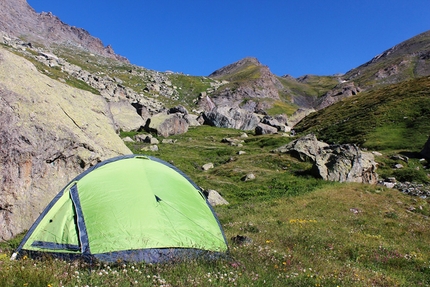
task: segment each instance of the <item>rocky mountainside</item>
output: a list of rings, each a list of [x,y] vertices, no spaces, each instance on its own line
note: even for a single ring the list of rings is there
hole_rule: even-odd
[[[399,83],[403,81],[430,75],[430,31],[426,31],[391,48],[376,56],[366,63],[349,71],[341,77],[341,83],[328,92],[315,102],[315,108],[318,110],[325,108],[343,99],[357,94],[362,91],[366,90],[377,89],[387,85]]]
[[[376,56],[368,62],[347,72],[342,78],[346,81],[353,81],[364,90],[383,85],[392,84],[411,79],[430,75],[430,31],[426,31],[391,48]]]
[[[228,81],[229,84],[223,86],[216,92],[212,95],[212,100],[219,106],[227,106],[235,108],[239,107],[252,112],[266,110],[270,106],[269,100],[280,100],[279,92],[283,87],[280,81],[271,73],[269,68],[263,65],[255,58],[244,58],[244,59],[224,67],[212,73],[209,77],[214,79]],[[244,98],[249,100],[243,103]]]
[[[50,13],[36,13],[28,4],[26,0],[2,0],[0,3],[0,30],[12,36],[18,37],[25,41],[38,43],[40,45],[48,47],[54,45],[66,45],[78,49],[83,49],[102,56],[122,61],[128,61],[127,59],[115,54],[111,46],[104,46],[101,40],[90,35],[86,30],[68,25],[64,23],[57,17]]]

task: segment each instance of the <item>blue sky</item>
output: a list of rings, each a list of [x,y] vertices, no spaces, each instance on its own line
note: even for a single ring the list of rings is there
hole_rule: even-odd
[[[168,70],[192,75],[205,76],[222,67],[249,56],[258,58],[261,63],[267,65],[273,73],[280,76],[287,74],[297,77],[307,74],[324,75],[343,73],[368,61],[378,54],[401,42],[430,29],[430,0],[424,0],[324,0],[215,0],[126,0],[122,1],[102,0],[26,0],[38,12],[51,12],[69,25],[83,28],[102,41],[106,45],[110,44],[116,53],[128,58],[132,64],[159,71]]]

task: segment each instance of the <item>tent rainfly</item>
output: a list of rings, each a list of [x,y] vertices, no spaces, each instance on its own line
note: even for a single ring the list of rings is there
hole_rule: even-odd
[[[182,172],[170,164],[155,157],[139,155],[126,155],[104,161],[90,168],[75,178],[63,189],[58,194],[45,209],[26,234],[12,258],[19,258],[26,254],[33,256],[51,255],[65,259],[75,259],[96,260],[104,262],[138,262],[157,263],[205,255],[214,256],[225,253],[228,249],[227,242],[219,222],[210,205],[202,193],[201,189]]]

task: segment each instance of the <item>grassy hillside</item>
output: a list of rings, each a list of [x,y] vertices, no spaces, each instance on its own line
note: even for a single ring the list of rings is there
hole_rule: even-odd
[[[23,260],[10,262],[8,258],[20,238],[0,245],[0,286],[199,286],[426,286],[430,285],[430,207],[428,199],[415,198],[378,186],[326,182],[308,176],[309,164],[300,162],[287,155],[274,154],[269,152],[293,139],[281,136],[256,136],[249,134],[247,138],[243,138],[240,131],[201,126],[190,130],[187,134],[174,136],[175,143],[159,143],[159,151],[150,154],[173,163],[205,189],[215,189],[229,201],[231,205],[215,207],[229,243],[230,251],[227,257],[213,261],[195,260],[183,263],[165,264],[127,264],[121,263],[110,265],[59,261],[46,259],[41,261],[27,258]],[[129,147],[136,153],[148,153],[141,150],[146,144],[130,143]],[[249,239],[245,245],[236,244],[232,238],[238,235],[245,236]],[[257,177],[252,181],[241,181],[242,176],[252,172]],[[204,172],[200,166],[209,162],[214,163],[214,168]],[[239,146],[231,145],[225,142],[225,138],[236,139]],[[237,151],[246,151],[241,156]],[[130,133],[121,136],[134,136]]]
[[[319,139],[331,143],[354,143],[366,148],[376,150],[403,150],[418,151],[422,149],[430,133],[430,77],[424,77],[392,85],[374,91],[361,93],[357,96],[349,98],[309,116],[302,121],[295,127],[296,131],[302,134],[315,133]]]

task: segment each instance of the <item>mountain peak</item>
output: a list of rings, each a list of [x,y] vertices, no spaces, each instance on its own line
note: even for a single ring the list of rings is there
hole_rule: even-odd
[[[254,57],[246,57],[236,62],[223,67],[223,68],[219,69],[215,71],[211,74],[208,76],[215,78],[233,74],[247,67],[252,66],[256,67],[260,66],[264,66],[258,61],[258,59]]]
[[[26,39],[26,41],[33,41],[48,47],[54,44],[65,44],[83,48],[95,54],[125,62],[129,61],[120,55],[115,54],[110,46],[105,47],[100,39],[92,36],[84,29],[71,26],[63,22],[56,16],[49,12],[38,13],[28,4],[26,0],[0,0],[0,31],[3,31],[12,36]]]

